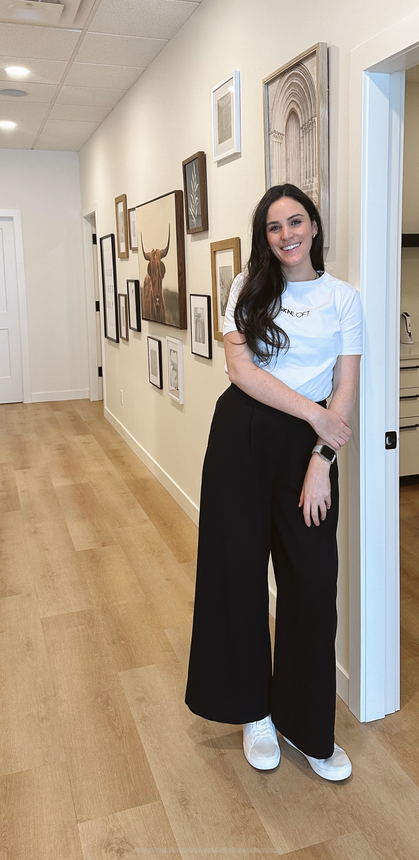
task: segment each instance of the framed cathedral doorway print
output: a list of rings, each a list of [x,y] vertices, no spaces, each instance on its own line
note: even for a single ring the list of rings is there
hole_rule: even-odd
[[[266,187],[289,182],[301,188],[319,208],[323,222],[325,247],[329,247],[329,189],[328,102],[327,43],[320,42],[279,69],[263,81],[264,93],[265,155]]]

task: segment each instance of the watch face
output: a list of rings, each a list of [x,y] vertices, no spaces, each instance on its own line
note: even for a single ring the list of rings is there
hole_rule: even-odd
[[[336,455],[334,450],[326,445],[322,445],[321,452],[322,456],[329,460],[332,463]]]

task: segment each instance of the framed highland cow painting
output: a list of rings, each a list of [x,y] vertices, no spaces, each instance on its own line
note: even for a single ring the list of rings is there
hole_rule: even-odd
[[[154,199],[136,207],[139,273],[141,296],[142,319],[151,321],[181,329],[187,329],[185,266],[185,249],[183,203],[183,193],[179,189],[170,193]]]

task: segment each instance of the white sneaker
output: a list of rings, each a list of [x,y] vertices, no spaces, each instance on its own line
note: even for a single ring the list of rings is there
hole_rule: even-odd
[[[350,760],[346,753],[336,743],[334,746],[334,752],[332,756],[326,759],[317,759],[306,754],[297,748],[296,746],[283,735],[284,740],[295,749],[304,755],[312,768],[318,775],[325,779],[333,781],[337,781],[345,779],[351,775],[352,769],[352,765]]]
[[[275,768],[279,764],[280,758],[280,753],[275,726],[273,724],[269,715],[262,720],[248,723],[243,725],[243,748],[244,754],[247,760],[253,767],[263,770],[267,770]]]

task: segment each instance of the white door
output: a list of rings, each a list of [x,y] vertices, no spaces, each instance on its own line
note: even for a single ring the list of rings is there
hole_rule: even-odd
[[[21,345],[19,307],[15,242],[14,227],[13,219],[0,217],[0,403],[23,402],[23,391]]]

